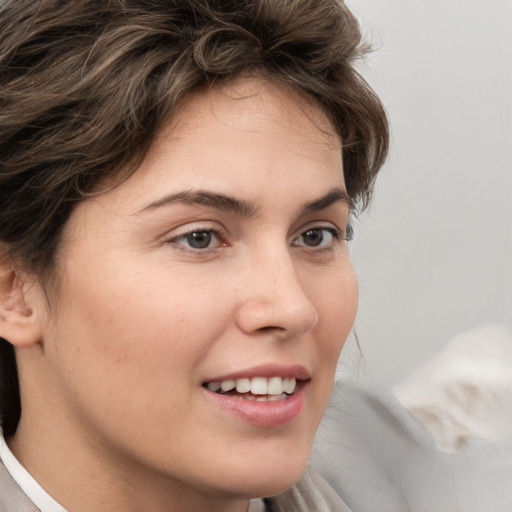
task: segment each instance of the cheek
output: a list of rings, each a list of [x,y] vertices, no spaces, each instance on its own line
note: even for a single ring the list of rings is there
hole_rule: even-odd
[[[186,417],[193,414],[193,409],[184,408],[184,404],[193,403],[192,394],[200,378],[198,372],[226,325],[229,309],[213,299],[205,285],[188,287],[182,282],[152,278],[151,273],[140,279],[126,274],[110,281],[108,286],[90,286],[88,279],[76,279],[62,293],[63,300],[52,335],[50,352],[58,389],[62,389],[62,397],[72,414],[94,431],[103,432],[109,439],[120,438],[130,440],[129,436],[138,431],[139,421],[151,421],[157,432],[165,432],[177,413],[186,422]]]
[[[316,298],[317,309],[319,317],[319,326],[322,330],[323,345],[326,351],[332,354],[339,354],[353,325],[357,311],[358,297],[358,286],[356,277],[351,265],[346,265],[338,273],[338,275],[334,275],[324,283],[322,289],[317,291]]]
[[[117,275],[105,273],[103,285],[93,284],[85,277],[72,279],[64,295],[65,301],[58,315],[67,322],[60,326],[60,339],[74,339],[75,349],[82,353],[82,363],[85,356],[93,361],[98,373],[101,366],[108,373],[114,365],[114,372],[129,371],[133,374],[163,372],[168,379],[171,371],[186,373],[187,369],[199,363],[203,353],[220,335],[225,328],[225,318],[229,310],[226,304],[212,299],[213,295],[210,284],[202,280],[200,284],[177,278],[175,272],[172,279],[166,279],[164,272],[155,277],[149,272],[143,275],[131,274],[125,270]],[[72,344],[67,343],[63,350],[68,352]]]
[[[330,280],[324,289],[324,293],[318,296],[318,307],[319,321],[317,327],[320,331],[316,338],[318,363],[319,372],[316,377],[322,382],[317,398],[318,403],[322,404],[320,414],[322,414],[328,402],[335,377],[341,351],[352,328],[357,310],[358,296],[357,280],[351,266],[349,271],[342,272],[338,279]]]

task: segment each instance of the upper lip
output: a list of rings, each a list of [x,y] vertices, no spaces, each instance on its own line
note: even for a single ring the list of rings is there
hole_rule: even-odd
[[[246,378],[261,377],[273,377],[294,378],[298,380],[308,380],[311,376],[310,371],[305,367],[299,364],[284,365],[276,364],[262,364],[245,369],[213,377],[205,380],[204,382],[220,382],[228,380],[234,380]]]

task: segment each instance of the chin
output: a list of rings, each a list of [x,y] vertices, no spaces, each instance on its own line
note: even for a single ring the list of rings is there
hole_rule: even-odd
[[[309,459],[309,450],[296,450],[292,453],[270,453],[262,449],[260,454],[251,459],[246,459],[242,462],[243,468],[232,466],[226,469],[222,479],[223,484],[229,483],[230,489],[225,490],[246,498],[269,497],[282,493],[295,484],[300,478],[305,469]]]
[[[293,486],[300,478],[305,469],[305,465],[299,469],[295,468],[292,472],[286,472],[282,470],[274,475],[268,475],[263,481],[259,482],[250,489],[251,493],[245,494],[251,498],[264,497],[270,497],[281,494]]]

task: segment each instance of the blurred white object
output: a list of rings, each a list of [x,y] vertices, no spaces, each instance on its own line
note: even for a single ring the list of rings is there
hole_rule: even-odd
[[[439,449],[452,453],[461,453],[474,441],[480,439],[487,441],[503,456],[512,456],[512,330],[500,325],[485,325],[464,332],[454,337],[440,353],[421,366],[413,370],[410,375],[394,387],[393,391],[400,402],[421,423],[431,432]]]
[[[457,499],[453,484],[453,474],[451,457],[438,451],[431,436],[398,402],[390,392],[367,383],[350,379],[345,381],[337,380],[327,409],[317,434],[310,461],[312,465],[340,495],[353,512],[400,512],[404,511],[421,512],[451,512],[457,510]]]
[[[310,461],[312,465],[342,497],[346,504],[355,512],[512,512],[512,458],[500,456],[490,444],[484,441],[474,442],[459,456],[437,450],[433,437],[397,400],[389,391],[371,384],[350,380],[337,380],[328,408],[318,431]]]

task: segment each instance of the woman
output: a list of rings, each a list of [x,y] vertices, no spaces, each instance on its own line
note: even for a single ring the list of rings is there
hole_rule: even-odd
[[[388,141],[386,116],[378,99],[351,66],[361,50],[358,24],[344,5],[336,0],[236,1],[79,0],[74,2],[9,0],[0,7],[1,160],[0,175],[0,317],[3,433],[0,502],[6,510],[60,510],[145,511],[346,510],[342,500],[319,476],[306,468],[314,434],[331,391],[338,356],[352,325],[357,305],[357,284],[347,252],[350,213],[368,203],[374,178],[385,157]]]

